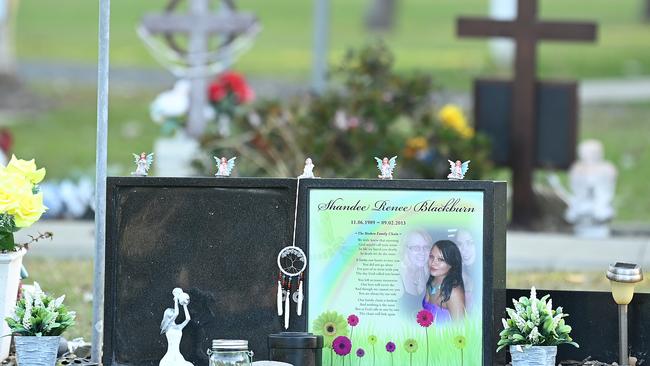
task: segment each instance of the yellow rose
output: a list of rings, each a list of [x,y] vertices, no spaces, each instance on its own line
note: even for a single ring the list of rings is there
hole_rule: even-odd
[[[17,208],[16,207],[8,212],[14,216],[14,221],[17,227],[22,228],[30,226],[40,218],[47,208],[44,206],[42,192],[34,195],[30,194],[19,196]]]
[[[19,204],[19,197],[28,195],[32,196],[32,191],[33,185],[25,176],[20,173],[13,172],[6,169],[0,169],[0,213],[4,213],[16,208]]]
[[[36,165],[34,159],[28,161],[16,158],[14,154],[12,157],[6,168],[7,171],[16,172],[23,174],[31,183],[36,184],[42,181],[46,173],[45,168],[36,169]]]
[[[471,138],[474,134],[474,130],[470,127],[469,127],[466,119],[462,111],[458,106],[449,104],[443,107],[439,112],[438,117],[441,121],[443,125],[454,130],[464,138]]]

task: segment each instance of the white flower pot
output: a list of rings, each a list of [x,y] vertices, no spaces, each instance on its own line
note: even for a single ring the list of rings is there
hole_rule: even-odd
[[[20,276],[20,271],[23,257],[26,252],[25,248],[18,251],[5,254],[0,254],[0,360],[4,360],[8,356],[10,347],[11,337],[3,337],[10,334],[10,328],[4,319],[10,315],[14,308],[16,302]]]
[[[157,139],[154,145],[154,157],[153,168],[157,176],[170,177],[183,177],[196,175],[191,166],[192,160],[200,157],[200,151],[199,142],[180,131],[170,138],[161,138]]]
[[[557,351],[557,346],[530,346],[519,345],[515,346],[510,346],[510,350],[512,361],[512,366],[555,366],[555,362]]]
[[[16,355],[18,366],[54,366],[56,363],[58,350],[59,346],[60,336],[44,336],[40,337],[34,336],[15,336]]]

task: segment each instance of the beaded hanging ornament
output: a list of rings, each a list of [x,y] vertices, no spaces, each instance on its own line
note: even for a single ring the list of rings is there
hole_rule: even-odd
[[[302,311],[304,296],[303,290],[304,274],[307,264],[307,258],[303,250],[295,245],[298,204],[298,198],[300,178],[298,178],[296,190],[296,201],[295,206],[292,245],[283,248],[278,254],[277,259],[277,263],[279,270],[277,285],[277,306],[278,316],[284,316],[284,326],[287,330],[289,326],[290,310],[290,299],[297,303],[296,312],[298,316],[302,316]],[[298,281],[296,291],[293,295],[291,294],[292,282],[295,277]]]

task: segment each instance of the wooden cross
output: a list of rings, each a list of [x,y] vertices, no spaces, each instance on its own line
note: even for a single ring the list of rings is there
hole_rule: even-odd
[[[253,15],[235,12],[232,3],[226,0],[228,11],[215,13],[210,10],[210,0],[189,0],[188,13],[180,14],[173,12],[180,0],[171,0],[165,13],[159,14],[148,14],[143,17],[142,24],[150,34],[164,34],[170,43],[173,33],[182,33],[188,36],[187,52],[183,52],[172,43],[171,47],[178,53],[184,53],[187,63],[193,70],[197,70],[191,78],[190,105],[187,131],[190,136],[197,137],[201,135],[207,122],[204,116],[204,110],[207,105],[207,79],[209,72],[207,68],[209,60],[209,40],[212,35],[234,35],[242,33],[258,22]]]
[[[518,13],[516,19],[509,21],[462,17],[457,21],[457,34],[461,37],[506,37],[515,39],[516,48],[513,90],[513,102],[511,134],[511,145],[512,150],[511,163],[513,182],[513,225],[517,226],[530,227],[537,213],[534,201],[532,182],[535,149],[534,142],[536,97],[535,93],[536,73],[536,48],[538,40],[569,41],[593,41],[596,37],[596,27],[595,23],[574,22],[540,21],[537,17],[538,5],[536,0],[518,0]]]

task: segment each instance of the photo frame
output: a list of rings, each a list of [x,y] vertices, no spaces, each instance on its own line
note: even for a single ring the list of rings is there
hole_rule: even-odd
[[[376,364],[413,365],[435,364],[492,365],[503,355],[496,354],[496,342],[505,304],[506,183],[502,182],[475,181],[310,179],[300,181],[299,192],[303,222],[299,223],[308,256],[307,287],[307,326],[309,331],[324,336],[323,364],[329,364],[339,358],[372,357]],[[461,264],[461,282],[451,280],[454,266],[448,263],[447,270],[429,265],[431,255],[434,262],[448,261]],[[473,254],[459,242],[470,240],[474,250]],[[426,308],[434,319],[428,319],[426,312],[419,314]]]

